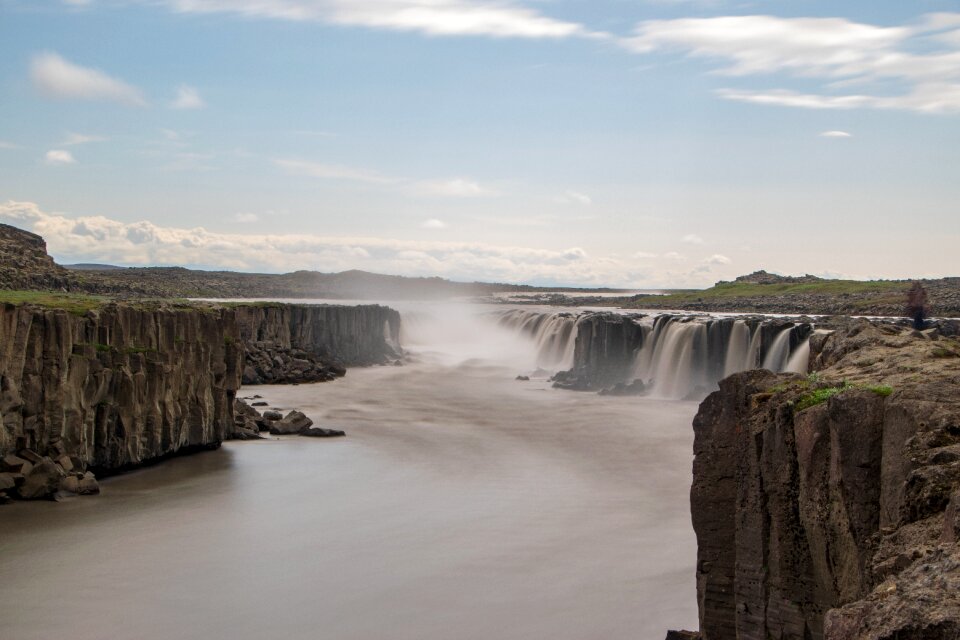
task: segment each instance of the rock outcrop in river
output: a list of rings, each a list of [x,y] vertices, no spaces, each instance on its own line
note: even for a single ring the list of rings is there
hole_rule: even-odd
[[[247,361],[248,350],[280,362],[288,371],[298,371],[298,363],[283,364],[283,350],[298,349],[313,361],[332,359],[350,364],[368,364],[398,357],[399,314],[388,308],[376,306],[292,306],[282,305],[232,306],[110,303],[87,309],[53,309],[30,305],[1,305],[0,310],[0,456],[0,494],[8,491],[21,497],[45,497],[57,490],[60,482],[77,473],[82,481],[85,471],[114,472],[193,450],[216,447],[244,423],[235,419],[235,399]],[[26,491],[34,474],[40,489]],[[30,464],[25,474],[21,459]]]
[[[704,401],[695,420],[695,457],[691,504],[698,544],[697,589],[702,637],[708,640],[828,639],[899,640],[960,638],[960,517],[960,343],[936,328],[923,332],[853,320],[830,335],[815,335],[811,341],[812,376],[752,371],[730,376]]]

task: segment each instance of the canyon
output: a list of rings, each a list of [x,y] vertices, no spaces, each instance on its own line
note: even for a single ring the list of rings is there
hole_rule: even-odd
[[[440,511],[420,515],[437,527],[453,526],[485,552],[472,563],[496,562],[503,530],[530,544],[510,547],[511,561],[539,573],[542,563],[529,561],[529,548],[549,548],[564,527],[599,546],[605,572],[620,577],[619,587],[672,613],[662,624],[699,624],[699,631],[672,631],[668,637],[713,640],[942,640],[960,638],[960,392],[960,322],[937,319],[918,332],[906,320],[792,317],[424,304],[376,305],[128,299],[50,295],[43,287],[67,276],[45,253],[42,237],[6,230],[0,234],[3,250],[19,260],[0,274],[18,288],[0,308],[0,501],[93,494],[105,483],[119,494],[145,476],[108,477],[193,452],[214,450],[246,462],[262,483],[246,491],[279,520],[300,508],[270,495],[271,475],[286,462],[265,452],[267,468],[252,448],[275,443],[229,443],[270,430],[289,459],[318,456],[322,468],[350,475],[349,463],[307,444],[301,451],[286,437],[319,420],[315,435],[357,434],[362,475],[352,475],[356,502],[400,498],[413,514],[420,500]],[[576,574],[571,583],[607,594],[590,606],[614,622],[553,623],[565,594],[540,573],[536,588],[552,595],[549,608],[528,602],[544,621],[533,623],[521,611],[496,603],[519,621],[515,636],[472,618],[477,636],[523,637],[524,624],[555,637],[575,638],[602,626],[613,637],[626,637],[626,629],[653,628],[616,604],[617,593]],[[377,530],[366,511],[348,511],[340,525],[380,543],[396,529],[413,540],[430,534],[383,505],[395,518]],[[54,513],[20,511],[8,521],[11,548],[28,557],[34,517],[49,524]],[[544,494],[568,508],[515,528],[514,514],[496,511],[500,502],[535,513]],[[339,481],[310,464],[283,474],[288,487],[324,487]],[[184,496],[187,512],[213,508],[220,491],[187,472],[197,496]],[[616,567],[625,555],[639,553],[630,540],[634,530],[645,542],[637,591]],[[370,578],[316,551],[320,570],[348,576],[359,590]],[[655,558],[658,519],[679,542],[666,565]],[[429,596],[456,606],[484,591],[428,588]],[[263,415],[238,400],[241,386],[266,397]],[[263,536],[258,519],[231,512],[241,531]],[[669,578],[669,597],[658,598],[650,565]],[[473,533],[477,508],[496,521],[493,531]],[[328,531],[324,508],[308,508],[310,526]],[[404,465],[413,460],[414,490],[402,491]],[[439,637],[437,629],[418,624],[407,637]],[[455,567],[462,549],[436,541]],[[379,483],[380,473],[395,474],[396,495]],[[404,568],[412,581],[429,555]],[[297,504],[314,505],[314,493],[298,491]],[[451,587],[459,574],[438,572],[437,580]],[[456,478],[460,488],[444,494],[442,481]],[[99,521],[98,506],[77,508]],[[353,619],[341,629],[372,629]],[[550,478],[557,491],[546,490],[537,477]],[[117,518],[109,495],[98,500]],[[406,556],[384,556],[383,563],[405,562]],[[209,463],[189,461],[182,469],[198,469]],[[689,567],[677,554],[689,547]],[[476,501],[463,507],[460,492]]]

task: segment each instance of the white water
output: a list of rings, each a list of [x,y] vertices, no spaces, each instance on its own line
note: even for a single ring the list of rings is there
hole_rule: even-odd
[[[302,409],[320,425],[347,429],[348,437],[331,441],[292,437],[259,442],[228,443],[219,451],[172,460],[153,468],[103,481],[103,496],[55,503],[0,506],[0,637],[21,640],[71,639],[296,640],[628,640],[663,637],[668,628],[696,627],[695,544],[688,514],[694,403],[556,391],[543,379],[515,382],[515,374],[535,368],[545,344],[492,322],[470,308],[436,306],[405,314],[404,344],[413,360],[408,366],[352,369],[344,379],[325,384],[243,389],[264,396],[273,406]]]

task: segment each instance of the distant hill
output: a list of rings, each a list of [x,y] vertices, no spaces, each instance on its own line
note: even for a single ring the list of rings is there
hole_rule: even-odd
[[[484,296],[499,292],[615,292],[619,290],[540,287],[480,282],[468,283],[455,282],[437,277],[409,277],[386,275],[354,270],[335,273],[300,271],[284,274],[263,274],[222,271],[193,270],[180,267],[159,267],[129,268],[103,264],[75,264],[65,268],[56,264],[47,253],[45,241],[38,235],[7,225],[0,224],[0,289],[69,291],[123,297],[291,298],[372,299],[440,299],[458,297]]]
[[[89,263],[82,263],[78,264],[62,265],[67,269],[74,271],[87,271],[91,270],[96,271],[102,271],[123,269],[124,267],[113,265]]]
[[[762,271],[737,278],[734,282],[722,281],[705,290],[688,290],[660,296],[635,296],[625,299],[618,299],[612,304],[639,309],[678,309],[709,312],[743,312],[830,315],[861,315],[894,316],[903,315],[906,299],[906,293],[913,281],[909,280],[887,280],[865,281],[823,279],[815,276],[779,276]],[[960,277],[919,280],[927,290],[933,315],[944,317],[960,317]]]

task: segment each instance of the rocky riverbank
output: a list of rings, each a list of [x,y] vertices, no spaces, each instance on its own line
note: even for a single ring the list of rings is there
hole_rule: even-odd
[[[960,532],[960,341],[944,335],[953,327],[918,332],[901,327],[849,320],[830,334],[813,336],[809,363],[815,374],[808,376],[752,371],[730,376],[704,401],[695,420],[695,456],[691,506],[698,543],[697,586],[701,636],[707,640],[827,639],[924,640],[960,637],[960,548],[957,543]]]
[[[251,436],[238,428],[236,395],[245,373],[264,359],[267,375],[281,370],[284,381],[313,381],[318,362],[342,375],[344,365],[394,361],[399,355],[399,315],[389,308],[376,306],[191,305],[158,303],[105,303],[88,308],[54,309],[29,304],[0,306],[0,499],[52,497],[59,491],[93,494],[93,473],[114,473],[191,451],[217,447],[226,439]],[[295,423],[297,433],[308,427],[299,416],[275,419],[278,429]]]

